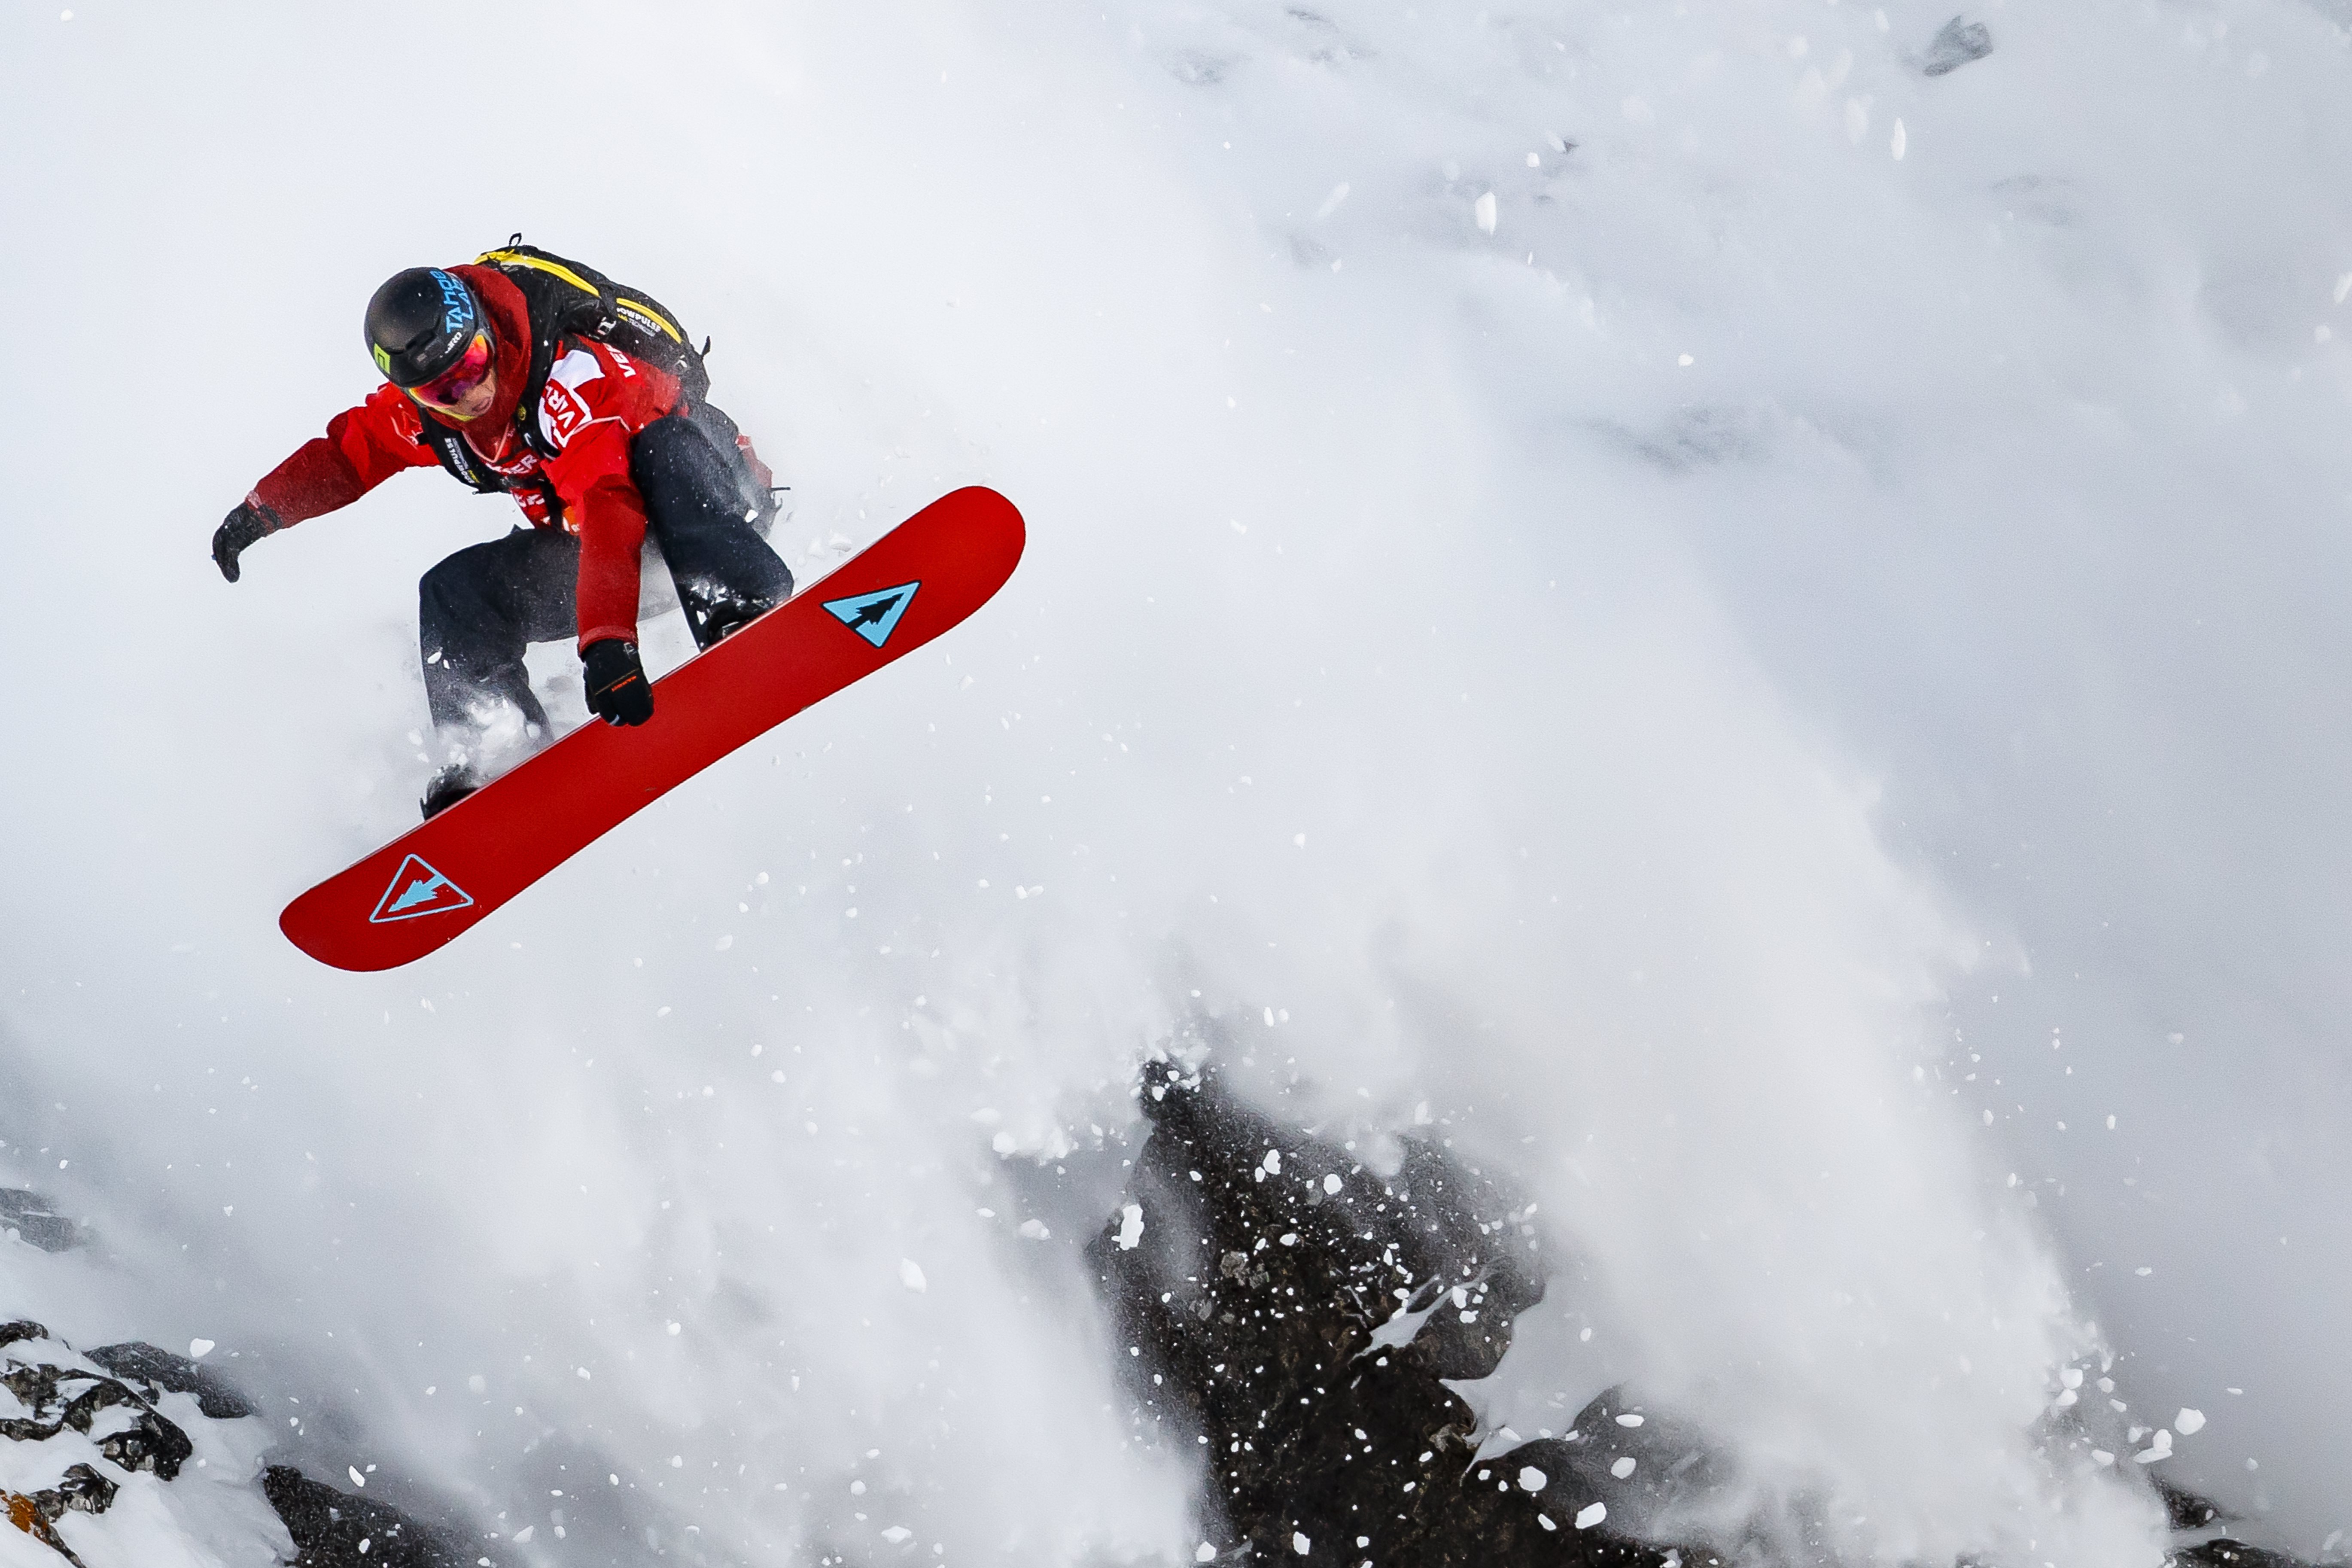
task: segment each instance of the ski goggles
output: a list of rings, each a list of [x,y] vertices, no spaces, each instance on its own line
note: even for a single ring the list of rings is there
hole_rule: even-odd
[[[454,364],[432,379],[407,390],[418,401],[440,408],[454,408],[463,404],[490,375],[495,366],[495,350],[487,334],[478,331],[467,349]]]

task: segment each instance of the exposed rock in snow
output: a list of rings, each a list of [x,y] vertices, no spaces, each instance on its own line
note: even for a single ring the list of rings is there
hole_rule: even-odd
[[[0,1189],[0,1237],[14,1233],[18,1238],[46,1252],[62,1252],[79,1244],[84,1237],[83,1226],[57,1212],[52,1203],[37,1193],[21,1189]]]
[[[262,1489],[296,1542],[295,1568],[459,1568],[476,1557],[383,1503],[351,1496],[284,1466],[269,1466],[262,1479]]]
[[[2237,1518],[2210,1501],[2158,1477],[2151,1478],[2166,1507],[2168,1523],[2176,1533],[2174,1548],[2167,1556],[2165,1568],[2311,1568],[2306,1563],[2289,1554],[2250,1544],[2220,1532],[2222,1527]],[[2323,1557],[2333,1560],[2323,1548]]]
[[[2230,1521],[2234,1518],[2209,1500],[2158,1477],[2153,1481],[2166,1507],[2168,1523],[2176,1531],[2192,1531]]]
[[[415,1526],[389,1506],[350,1499],[281,1465],[263,1469],[262,1456],[274,1436],[253,1414],[251,1404],[217,1372],[146,1343],[121,1343],[81,1355],[37,1322],[0,1322],[0,1519],[76,1568],[268,1568],[290,1563],[304,1568],[459,1568],[477,1560]],[[0,1533],[0,1563],[26,1561]]]
[[[24,1493],[0,1492],[0,1506],[4,1506],[7,1521],[76,1564],[81,1561],[58,1532],[56,1525],[68,1511],[101,1514],[111,1505],[119,1490],[116,1484],[97,1474],[89,1464],[78,1463],[68,1466],[54,1487]]]
[[[260,1450],[269,1439],[257,1422],[216,1422],[205,1415],[196,1395],[138,1378],[118,1378],[34,1322],[19,1320],[0,1327],[0,1517],[65,1561],[92,1568],[194,1568],[198,1564],[274,1564],[286,1560],[288,1536],[252,1484]]]
[[[88,1360],[137,1388],[151,1403],[165,1392],[193,1394],[204,1416],[215,1419],[236,1419],[255,1414],[249,1401],[214,1369],[152,1345],[133,1342],[102,1347],[87,1352]]]
[[[1445,1382],[1488,1375],[1509,1347],[1513,1320],[1544,1294],[1531,1238],[1512,1222],[1517,1200],[1423,1140],[1407,1140],[1402,1169],[1383,1180],[1346,1151],[1246,1109],[1223,1093],[1214,1076],[1154,1064],[1139,1100],[1153,1131],[1139,1154],[1125,1199],[1088,1249],[1118,1330],[1139,1429],[1206,1458],[1199,1560],[1276,1561],[1297,1553],[1297,1541],[1351,1542],[1348,1563],[1405,1568],[1461,1564],[1607,1563],[1615,1568],[1717,1568],[1724,1560],[1707,1547],[1671,1544],[1676,1525],[1734,1484],[1734,1460],[1693,1422],[1612,1387],[1585,1405],[1565,1436],[1519,1443],[1507,1428],[1488,1438]],[[2161,1496],[2175,1537],[2168,1568],[2299,1568],[2294,1560],[2208,1534],[2225,1516],[2141,1466],[2109,1466]],[[2097,1442],[2124,1447],[2120,1416],[2100,1403],[2052,1407],[2035,1436],[2049,1454],[2091,1460]]]
[[[1989,27],[1984,23],[1971,23],[1956,15],[1936,35],[1917,63],[1922,74],[1930,77],[1940,77],[1991,54],[1994,47]]]
[[[1146,1215],[1140,1246],[1122,1250],[1115,1220],[1089,1248],[1125,1342],[1144,1347],[1129,1367],[1141,1422],[1172,1443],[1211,1455],[1202,1530],[1221,1556],[1245,1551],[1260,1562],[1294,1554],[1296,1540],[1349,1542],[1348,1560],[1402,1567],[1454,1563],[1664,1564],[1667,1552],[1605,1530],[1560,1531],[1555,1521],[1586,1513],[1602,1497],[1562,1443],[1537,1443],[1479,1462],[1475,1415],[1442,1381],[1486,1376],[1508,1349],[1511,1321],[1543,1294],[1527,1238],[1505,1220],[1519,1202],[1494,1183],[1470,1174],[1429,1142],[1408,1141],[1402,1168],[1383,1181],[1344,1150],[1244,1110],[1221,1092],[1213,1078],[1154,1066],[1141,1103],[1155,1130],[1139,1154],[1127,1200]],[[1693,1568],[1709,1568],[1712,1553],[1685,1550]],[[1265,1155],[1282,1150],[1279,1178]]]
[[[77,1362],[67,1347],[54,1344],[44,1326],[25,1320],[0,1325],[0,1352],[8,1352],[0,1379],[26,1414],[21,1417],[0,1419],[0,1436],[20,1442],[44,1442],[69,1432],[89,1439],[109,1465],[123,1472],[146,1471],[166,1481],[175,1478],[194,1451],[189,1436],[127,1384]],[[102,1513],[113,1495],[110,1486],[102,1501],[86,1489],[84,1512]]]
[[[2252,1545],[2228,1538],[2219,1538],[2172,1553],[2167,1560],[2167,1568],[2309,1568],[2302,1561],[2288,1554]]]

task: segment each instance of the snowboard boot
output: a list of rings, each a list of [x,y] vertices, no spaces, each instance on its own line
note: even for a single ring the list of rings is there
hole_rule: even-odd
[[[485,782],[467,762],[452,762],[441,768],[428,784],[420,802],[423,818],[428,820],[478,790]]]
[[[750,624],[770,607],[737,601],[720,605],[709,611],[700,628],[700,647],[708,649]]]
[[[698,652],[708,650],[786,600],[792,592],[791,574],[778,563],[782,581],[773,595],[745,592],[702,580],[681,584],[679,598]]]

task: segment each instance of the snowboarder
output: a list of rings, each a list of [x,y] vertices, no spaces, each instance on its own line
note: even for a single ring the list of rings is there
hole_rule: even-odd
[[[229,583],[240,578],[239,554],[263,537],[350,503],[399,470],[438,465],[478,491],[512,494],[529,526],[454,552],[420,582],[420,648],[430,715],[445,761],[419,803],[427,819],[477,789],[504,764],[552,739],[547,714],[530,687],[523,657],[528,644],[575,637],[589,709],[610,724],[645,724],[654,707],[636,643],[640,558],[648,535],[666,563],[698,648],[706,648],[791,595],[793,576],[763,538],[774,510],[768,470],[730,418],[709,403],[702,357],[667,310],[589,268],[518,242],[469,265],[404,269],[379,288],[365,312],[366,342],[385,383],[263,478],[214,533],[212,556]]]

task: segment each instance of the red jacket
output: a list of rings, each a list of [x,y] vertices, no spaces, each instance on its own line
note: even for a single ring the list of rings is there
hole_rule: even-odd
[[[533,417],[557,456],[544,462],[515,429],[516,401],[528,373],[531,338],[521,292],[494,268],[463,265],[450,269],[470,283],[491,318],[498,341],[499,402],[461,429],[481,464],[518,483],[511,493],[533,527],[562,526],[582,540],[578,591],[579,647],[611,637],[635,639],[646,507],[628,472],[629,446],[637,430],[685,407],[676,378],[600,343],[576,339],[561,343]],[[331,418],[325,437],[307,443],[257,484],[248,500],[270,508],[289,526],[345,506],[402,469],[437,465],[415,406],[403,391],[386,382],[360,405]],[[535,479],[544,475],[562,506],[561,518],[554,516]]]

